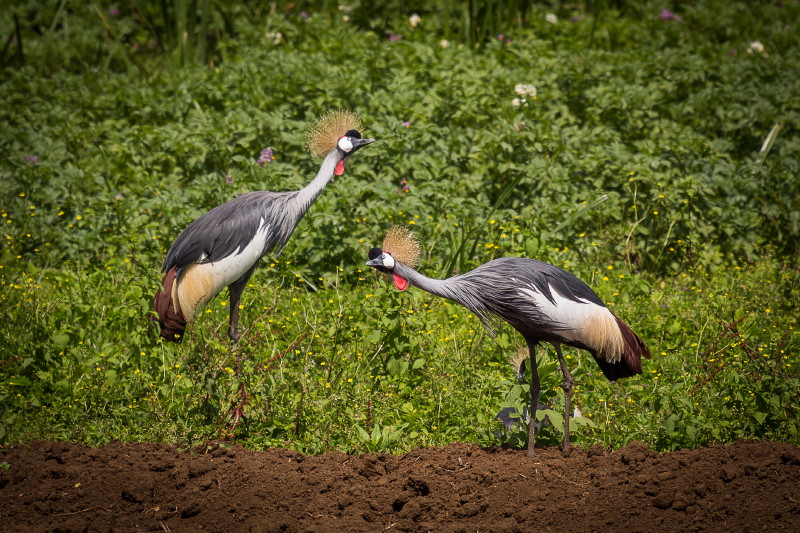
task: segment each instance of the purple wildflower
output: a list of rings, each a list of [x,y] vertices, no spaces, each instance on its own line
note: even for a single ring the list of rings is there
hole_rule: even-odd
[[[233,179],[231,174],[227,174],[225,178],[226,183],[227,185],[231,185],[233,183]]]
[[[668,8],[663,8],[659,16],[659,20],[672,20],[680,22],[682,19],[680,16],[672,12]]]
[[[112,7],[109,11],[109,15],[112,17],[116,17],[120,14],[120,10],[116,7]]]
[[[403,124],[403,126],[407,128],[410,127],[410,121],[404,121]]]
[[[124,196],[120,193],[117,193],[115,196],[115,200],[121,200],[123,197]]]
[[[39,164],[39,160],[37,155],[26,155],[24,158],[25,161],[35,166]]]
[[[269,147],[263,149],[258,160],[257,159],[257,164],[262,165],[268,164],[274,161],[274,155],[272,149]]]
[[[301,18],[305,19],[309,18],[309,13],[305,11],[301,11],[300,16]]]
[[[388,40],[391,42],[395,42],[403,39],[403,38],[402,34],[389,33]]]
[[[410,192],[410,187],[409,187],[407,178],[403,177],[400,183],[402,192]]]

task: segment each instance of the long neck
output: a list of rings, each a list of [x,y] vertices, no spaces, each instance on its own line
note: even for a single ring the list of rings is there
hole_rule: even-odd
[[[471,280],[468,273],[442,280],[438,279],[428,278],[402,262],[396,261],[393,272],[406,280],[412,285],[433,294],[453,301],[463,306],[478,316],[493,336],[497,329],[498,318],[483,298],[483,288]]]
[[[273,229],[275,233],[274,246],[278,248],[278,255],[288,241],[295,228],[314,201],[324,189],[333,176],[335,168],[341,156],[335,147],[324,159],[316,176],[307,186],[297,191],[282,193],[282,198],[286,199],[281,205],[280,212],[272,215],[273,221]]]
[[[316,176],[307,186],[297,191],[293,200],[295,207],[298,220],[303,216],[310,206],[324,189],[333,177],[335,168],[341,157],[340,153],[335,147],[324,159]]]
[[[430,278],[423,275],[402,262],[396,261],[394,269],[394,273],[405,279],[412,285],[437,296],[449,299],[473,310],[477,303],[477,299],[473,295],[474,291],[469,290],[468,283],[465,283],[461,276],[457,276],[442,280]]]

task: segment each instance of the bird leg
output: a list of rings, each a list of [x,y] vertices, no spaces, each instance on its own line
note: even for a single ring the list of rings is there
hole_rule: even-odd
[[[236,306],[231,308],[230,317],[230,322],[228,330],[228,334],[232,344],[237,344],[241,338],[241,335],[238,329],[238,314],[239,316],[238,301],[234,304],[232,300],[231,306]]]
[[[563,438],[562,450],[565,451],[569,448],[569,439],[570,407],[571,391],[573,387],[574,380],[569,372],[567,365],[561,351],[560,343],[554,343],[554,347],[556,351],[564,378],[562,384],[562,388],[564,391],[564,424],[565,422]]]
[[[241,292],[237,292],[235,295],[231,289],[231,319],[230,324],[228,327],[228,335],[231,339],[231,343],[237,344],[242,337],[242,335],[239,331],[239,299],[241,296]]]
[[[248,281],[254,272],[259,262],[256,262],[250,269],[237,280],[229,286],[230,302],[230,321],[228,333],[232,343],[237,344],[241,337],[238,327],[239,312],[240,298]]]
[[[228,331],[229,338],[233,344],[237,344],[241,337],[238,326],[240,298],[244,288],[244,284],[237,287],[237,284],[234,284],[229,287],[230,297],[230,319]]]
[[[529,344],[531,375],[531,382],[529,390],[530,396],[529,421],[528,424],[528,440],[527,457],[534,457],[535,430],[537,409],[540,391],[540,382],[538,372],[538,367],[535,352],[536,344]]]

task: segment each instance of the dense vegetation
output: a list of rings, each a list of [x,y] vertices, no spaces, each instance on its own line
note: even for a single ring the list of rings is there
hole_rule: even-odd
[[[798,339],[800,212],[799,5],[789,2],[756,7],[728,2],[680,3],[673,13],[657,3],[518,7],[492,1],[478,19],[455,3],[388,2],[383,14],[354,2],[353,9],[277,3],[263,8],[219,2],[94,4],[29,1],[0,14],[2,77],[0,81],[0,258],[0,443],[63,438],[91,444],[117,440],[163,440],[187,444],[229,437],[256,448],[283,445],[301,450],[392,451],[456,441],[523,444],[523,432],[502,433],[493,415],[506,406],[521,407],[525,392],[507,361],[523,340],[510,328],[492,340],[465,309],[413,289],[401,294],[362,265],[392,223],[408,224],[424,242],[423,273],[440,278],[500,256],[522,255],[558,264],[582,278],[647,342],[653,353],[641,376],[610,385],[587,354],[569,350],[569,360],[578,383],[575,443],[618,446],[636,438],[663,450],[752,437],[800,442],[800,343]],[[358,109],[375,144],[359,152],[311,209],[280,258],[266,258],[243,295],[242,324],[250,327],[236,350],[226,341],[227,292],[211,302],[181,346],[157,342],[148,315],[166,248],[196,216],[244,191],[298,189],[312,178],[319,163],[304,151],[304,132],[319,114],[338,108]],[[559,373],[550,349],[540,365],[546,403],[559,406]],[[541,443],[557,443],[559,424],[544,426]],[[266,146],[274,151],[274,162],[257,161]]]

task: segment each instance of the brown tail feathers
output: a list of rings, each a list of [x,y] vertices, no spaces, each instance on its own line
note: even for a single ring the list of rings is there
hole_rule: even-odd
[[[166,340],[172,342],[180,342],[183,337],[187,322],[181,310],[175,308],[172,296],[176,275],[176,268],[172,268],[167,272],[162,281],[162,287],[157,293],[154,299],[153,309],[157,313],[158,318],[151,315],[151,318],[158,321],[161,330],[160,336]]]
[[[641,357],[650,359],[651,355],[649,350],[642,340],[632,331],[630,327],[617,317],[615,316],[618,325],[623,337],[624,343],[624,352],[621,360],[615,363],[611,363],[595,356],[595,359],[606,377],[611,381],[636,375],[641,374],[642,370]]]

